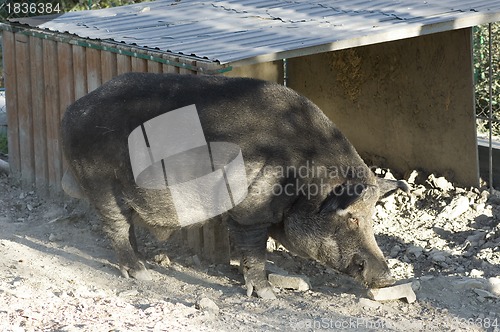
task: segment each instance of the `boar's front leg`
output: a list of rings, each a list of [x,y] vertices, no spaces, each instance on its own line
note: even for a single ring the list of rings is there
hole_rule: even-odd
[[[247,295],[251,296],[254,290],[259,297],[265,299],[277,299],[267,279],[265,267],[266,261],[266,245],[268,237],[268,225],[240,225],[233,221],[229,221],[229,227],[232,240],[235,246],[241,252],[241,265],[247,289]]]

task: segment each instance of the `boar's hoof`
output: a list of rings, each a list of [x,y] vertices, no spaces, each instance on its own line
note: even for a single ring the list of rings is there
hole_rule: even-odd
[[[271,287],[267,287],[262,289],[256,291],[256,292],[258,296],[259,297],[266,300],[273,300],[277,298],[274,292]]]
[[[255,289],[257,296],[263,299],[271,300],[272,299],[276,299],[276,297],[269,282],[268,281],[264,270],[261,270],[253,268],[245,269],[244,267],[244,276],[245,282],[247,289],[247,296],[251,297]]]
[[[263,287],[259,288],[253,286],[255,285],[251,282],[247,282],[247,296],[250,297],[252,296],[255,287],[255,293],[257,293],[257,296],[265,300],[276,300],[276,295],[275,295],[271,286]]]
[[[273,300],[277,298],[273,291],[271,287],[265,287],[260,289],[256,288],[256,293],[258,297],[267,300]],[[250,297],[252,296],[254,289],[254,285],[251,283],[247,283],[246,288],[247,286],[247,296]]]
[[[151,274],[149,272],[144,266],[141,262],[138,268],[130,268],[128,269],[124,267],[120,267],[120,270],[122,274],[125,278],[133,278],[137,280],[145,281],[149,281],[152,280]]]
[[[260,283],[260,287],[255,285],[257,284],[246,278],[247,296],[250,297],[252,296],[254,290],[259,298],[270,300],[276,299],[276,296],[270,285],[267,281],[264,280],[264,281]]]
[[[148,270],[144,269],[145,270],[129,270],[129,275],[133,278],[139,280],[145,281],[149,281],[152,280],[152,277]]]

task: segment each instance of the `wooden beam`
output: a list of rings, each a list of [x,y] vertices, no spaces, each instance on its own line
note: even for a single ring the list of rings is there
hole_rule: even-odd
[[[33,116],[33,130],[34,144],[35,166],[35,181],[37,189],[40,193],[48,194],[48,165],[49,163],[47,151],[47,128],[45,106],[45,94],[43,48],[42,39],[35,37],[30,37],[30,50],[31,92],[31,100]]]
[[[48,166],[49,184],[49,188],[51,192],[57,195],[61,190],[61,181],[63,172],[62,167],[60,144],[60,101],[59,103],[60,88],[57,43],[54,41],[45,39],[43,42],[43,62],[45,85],[45,106],[47,130],[47,153],[49,162]]]
[[[30,56],[30,40],[28,36],[18,33],[15,37],[16,58],[15,67],[17,77],[16,81],[17,97],[18,95],[17,105],[19,133],[19,142],[21,162],[21,175],[24,184],[35,184],[35,164],[34,149],[33,126],[33,118],[31,98],[31,79]]]

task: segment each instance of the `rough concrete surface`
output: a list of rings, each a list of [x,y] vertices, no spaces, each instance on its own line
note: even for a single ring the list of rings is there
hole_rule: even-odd
[[[454,180],[465,186],[474,186],[479,184],[478,174],[477,148],[472,67],[471,29],[453,31],[344,50],[291,59],[288,62],[288,86],[312,100],[323,110],[351,141],[363,158],[373,165],[392,168],[401,172],[420,167],[441,175],[453,172]]]

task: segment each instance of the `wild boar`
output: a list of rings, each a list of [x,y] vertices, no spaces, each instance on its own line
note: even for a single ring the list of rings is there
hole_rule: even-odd
[[[103,219],[103,227],[113,244],[123,276],[150,280],[150,275],[136,255],[137,249],[133,224],[140,222],[161,238],[167,238],[170,233],[192,221],[201,222],[194,214],[197,204],[203,204],[205,200],[218,207],[211,194],[200,194],[202,200],[183,198],[185,220],[181,222],[170,180],[156,187],[138,184],[139,172],[148,166],[134,166],[133,146],[135,133],[150,156],[156,147],[179,151],[177,144],[191,138],[191,129],[184,129],[172,120],[157,120],[175,110],[194,109],[206,142],[225,142],[240,150],[244,165],[244,195],[221,215],[227,220],[231,237],[242,256],[242,268],[248,292],[267,299],[275,297],[265,275],[266,241],[270,235],[296,254],[312,258],[328,266],[348,274],[368,286],[377,287],[389,285],[394,282],[382,252],[376,242],[372,227],[375,204],[382,195],[406,186],[402,182],[381,180],[375,176],[343,134],[311,101],[284,86],[256,79],[140,73],[129,73],[114,78],[69,106],[62,120],[62,148],[69,167],[62,184],[69,194],[87,198]],[[157,135],[185,135],[175,143],[163,141],[157,142],[150,136],[142,142],[149,127],[156,126]],[[162,180],[169,169],[167,159],[156,158],[157,174]],[[196,162],[192,162],[184,168],[193,167]],[[193,208],[192,220],[190,213],[190,204]],[[226,181],[230,172],[226,169]],[[205,148],[201,142],[197,147]],[[212,150],[211,161],[215,158]]]

